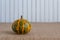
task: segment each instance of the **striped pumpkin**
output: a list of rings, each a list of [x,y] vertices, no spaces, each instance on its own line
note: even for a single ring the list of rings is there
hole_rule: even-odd
[[[20,34],[24,34],[30,32],[31,28],[31,24],[26,20],[22,18],[22,17],[21,15],[21,19],[19,19],[13,22],[12,26],[12,30],[17,33]]]

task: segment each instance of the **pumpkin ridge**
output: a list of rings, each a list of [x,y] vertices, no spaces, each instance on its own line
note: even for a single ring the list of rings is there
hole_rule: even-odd
[[[18,24],[16,28],[16,29],[19,34],[19,21],[18,19]]]
[[[24,32],[24,25],[23,23],[22,30],[22,35]]]

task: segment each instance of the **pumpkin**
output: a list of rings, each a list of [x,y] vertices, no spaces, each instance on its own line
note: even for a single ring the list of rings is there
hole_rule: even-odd
[[[23,19],[22,15],[21,18],[13,22],[12,26],[12,30],[16,33],[20,34],[24,34],[30,32],[31,28],[31,26],[30,22],[25,19]]]

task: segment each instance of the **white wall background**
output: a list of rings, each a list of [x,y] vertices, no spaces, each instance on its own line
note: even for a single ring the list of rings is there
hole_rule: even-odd
[[[27,19],[32,22],[60,22],[60,0],[0,0],[0,22],[12,22],[17,19],[20,18],[20,17],[22,14],[24,18]]]

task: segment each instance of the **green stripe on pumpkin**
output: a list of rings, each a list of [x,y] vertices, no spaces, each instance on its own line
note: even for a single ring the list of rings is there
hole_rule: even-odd
[[[22,33],[22,31],[23,21],[21,20],[19,24],[20,25],[19,30],[20,33]]]
[[[14,24],[12,27],[13,31],[16,32],[17,32],[16,28],[17,24]]]

